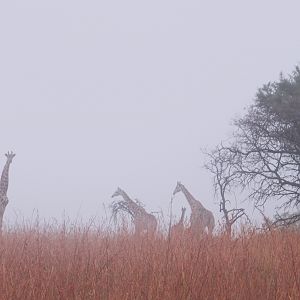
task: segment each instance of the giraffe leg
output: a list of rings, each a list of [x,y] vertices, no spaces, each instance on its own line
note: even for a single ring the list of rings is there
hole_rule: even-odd
[[[207,228],[208,226],[208,234],[211,235],[212,235],[213,230],[215,226],[215,223],[213,215],[210,215],[209,218]]]
[[[2,229],[3,219],[5,208],[6,207],[1,204],[0,211],[0,236],[2,233]]]

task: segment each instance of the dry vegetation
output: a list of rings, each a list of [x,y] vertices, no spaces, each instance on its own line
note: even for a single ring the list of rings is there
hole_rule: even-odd
[[[261,233],[250,231],[233,240],[222,234],[211,237],[194,238],[187,235],[169,238],[161,236],[151,237],[137,237],[125,232],[111,233],[105,230],[77,227],[67,230],[63,227],[22,228],[5,231],[2,236],[0,248],[0,299],[178,299],[300,299],[300,233],[291,231],[277,231]]]

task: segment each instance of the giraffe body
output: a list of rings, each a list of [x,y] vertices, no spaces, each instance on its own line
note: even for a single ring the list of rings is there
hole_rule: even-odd
[[[118,188],[116,192],[111,197],[122,196],[124,200],[122,204],[126,211],[130,213],[132,217],[135,229],[135,233],[138,234],[149,233],[153,233],[156,231],[157,225],[157,221],[155,217],[151,214],[146,212],[146,210],[140,205],[134,201],[128,196],[126,192],[119,188]]]
[[[207,229],[209,234],[212,234],[215,224],[214,216],[213,216],[212,212],[205,208],[200,202],[201,201],[196,200],[186,188],[184,185],[179,182],[178,182],[176,187],[173,193],[173,195],[181,191],[185,196],[191,208],[190,225],[190,230],[195,233],[201,231],[199,232],[204,232],[207,227]]]

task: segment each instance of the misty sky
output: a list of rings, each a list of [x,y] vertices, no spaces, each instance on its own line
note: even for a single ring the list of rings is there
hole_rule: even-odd
[[[251,103],[258,87],[271,80],[277,80],[280,71],[288,73],[300,62],[299,1],[161,1],[114,1],[21,0],[15,1],[1,1],[0,8],[0,112],[0,167],[5,163],[4,153],[10,149],[17,153],[10,171],[9,202],[5,216],[7,223],[18,217],[30,218],[34,210],[38,210],[40,216],[47,218],[61,218],[64,213],[71,218],[88,218],[93,215],[103,215],[103,203],[110,204],[112,194],[119,185],[131,196],[144,202],[148,211],[167,210],[172,192],[177,180],[181,180],[199,200],[219,218],[217,203],[213,196],[210,175],[202,169],[204,159],[200,148],[213,146],[229,135],[231,118],[243,113],[245,107]],[[176,214],[187,204],[183,196],[178,194],[174,203]]]

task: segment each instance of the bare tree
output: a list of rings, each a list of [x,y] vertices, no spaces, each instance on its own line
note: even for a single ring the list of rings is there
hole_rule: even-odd
[[[204,167],[213,174],[213,183],[215,194],[219,194],[220,204],[220,212],[222,212],[225,223],[225,229],[228,235],[232,235],[232,227],[240,218],[244,217],[248,218],[243,208],[227,208],[232,204],[228,197],[230,194],[233,195],[232,189],[237,186],[238,178],[239,174],[232,163],[234,159],[235,154],[227,151],[223,151],[223,147],[217,147],[216,149],[210,152],[205,152],[208,159]]]
[[[300,229],[300,212],[298,209],[296,212],[292,212],[292,213],[285,212],[282,214],[275,214],[275,216],[274,225],[278,227],[290,227],[290,226],[297,229]]]
[[[281,200],[278,208],[291,209],[300,204],[300,70],[298,66],[293,73],[286,78],[281,75],[278,82],[268,83],[258,90],[254,104],[248,110],[246,115],[234,121],[235,131],[232,137],[228,142],[217,147],[214,155],[218,154],[220,168],[214,170],[221,195],[225,199],[224,194],[228,185],[233,182],[237,185],[249,191],[249,199],[253,200],[256,207],[263,207],[267,201]],[[300,219],[300,214],[294,215],[281,215],[281,221],[294,222]]]

